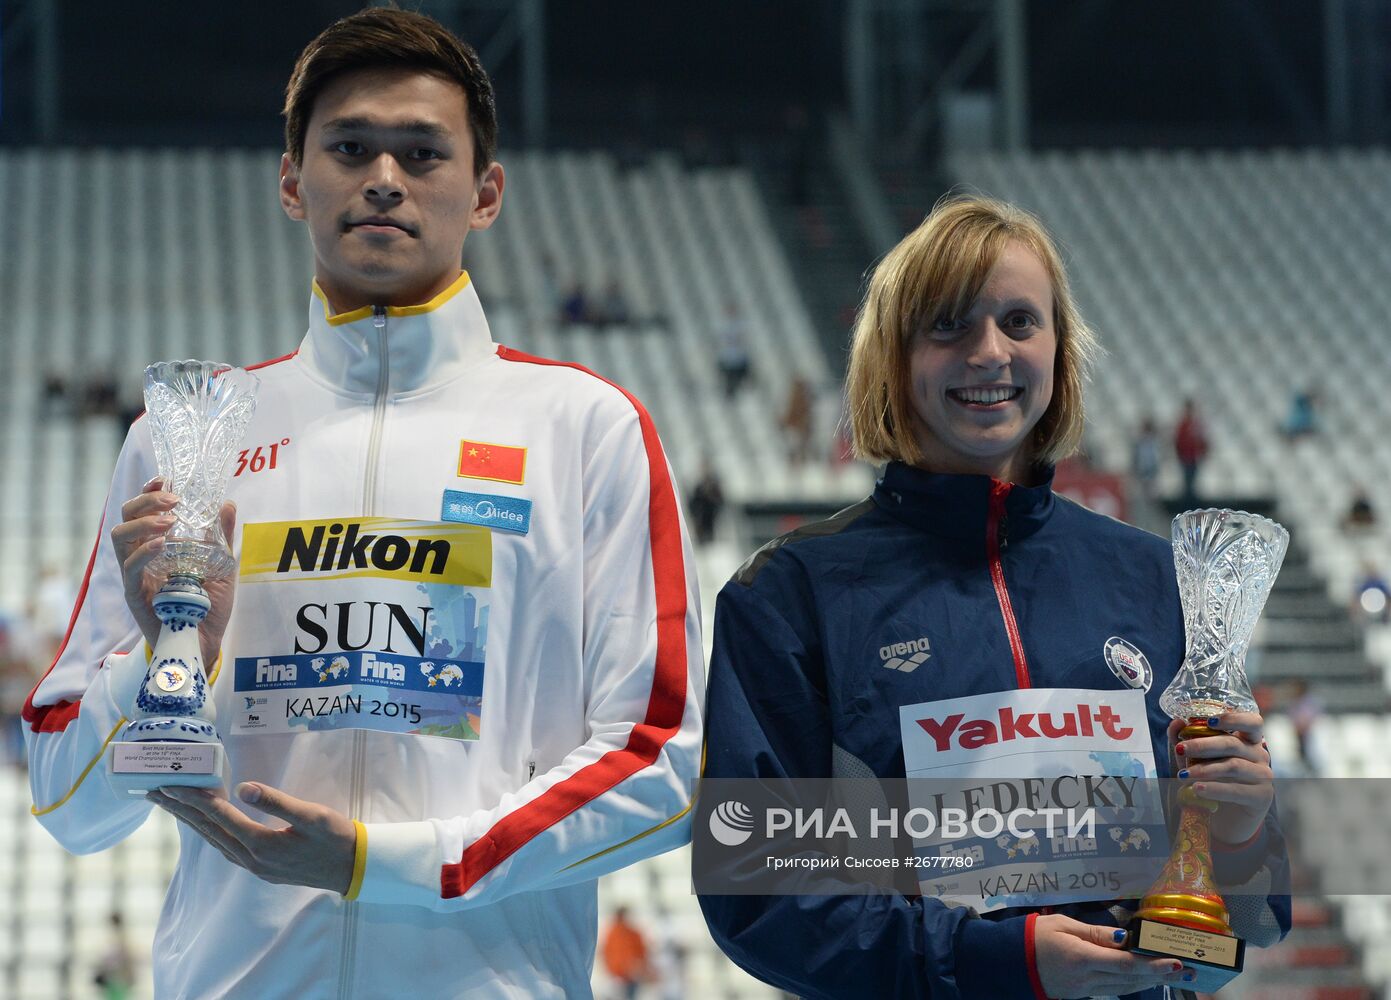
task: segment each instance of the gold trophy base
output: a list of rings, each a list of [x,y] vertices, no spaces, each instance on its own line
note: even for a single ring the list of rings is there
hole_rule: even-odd
[[[1196,979],[1183,987],[1211,994],[1237,976],[1243,970],[1245,942],[1233,934],[1226,906],[1219,893],[1212,870],[1209,817],[1218,804],[1198,798],[1190,787],[1184,787],[1177,796],[1182,809],[1173,852],[1163,871],[1127,927],[1126,948],[1142,955],[1179,960],[1196,973]],[[1208,727],[1204,718],[1192,718],[1179,734],[1180,741],[1221,734]],[[1213,704],[1210,714],[1219,714],[1224,706]]]
[[[1196,980],[1182,984],[1184,988],[1206,993],[1213,993],[1240,974],[1244,963],[1245,941],[1232,935],[1180,925],[1151,918],[1136,916],[1128,925],[1127,948],[1138,954],[1161,958],[1174,958],[1196,973]]]

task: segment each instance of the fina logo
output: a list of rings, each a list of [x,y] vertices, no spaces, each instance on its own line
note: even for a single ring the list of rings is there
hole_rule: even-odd
[[[716,807],[710,814],[709,823],[711,834],[719,843],[730,847],[739,846],[748,840],[752,834],[754,823],[752,811],[743,803],[736,801],[727,801]]]

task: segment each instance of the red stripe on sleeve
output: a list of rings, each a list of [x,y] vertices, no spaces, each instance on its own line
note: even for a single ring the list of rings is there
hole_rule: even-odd
[[[652,688],[644,720],[635,725],[624,748],[610,752],[549,789],[535,799],[499,820],[491,829],[465,850],[459,862],[442,866],[441,894],[444,899],[461,896],[494,868],[536,836],[655,761],[665,743],[679,731],[685,708],[687,676],[685,622],[687,610],[685,575],[677,502],[655,427],[642,403],[621,387],[579,365],[534,357],[502,346],[497,355],[507,361],[576,368],[620,390],[637,411],[649,468],[649,528],[657,614],[657,647]]]
[[[63,639],[52,662],[26,699],[21,712],[22,717],[34,732],[62,732],[80,712],[80,699],[73,701],[62,700],[53,705],[36,707],[33,702],[38,688],[52,671],[63,654],[70,640],[89,587],[92,572],[104,525],[104,514],[84,572],[78,596]]]
[[[1030,983],[1035,995],[1036,1000],[1049,1000],[1044,990],[1037,968],[1035,940],[1037,913],[1031,913],[1026,916],[1024,937],[1026,966]]]

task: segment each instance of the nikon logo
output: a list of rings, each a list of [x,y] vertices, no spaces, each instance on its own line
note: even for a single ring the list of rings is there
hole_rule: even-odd
[[[362,532],[360,523],[334,523],[315,525],[307,535],[302,527],[292,525],[286,533],[276,572],[284,573],[296,570],[304,572],[358,570],[407,571],[413,574],[445,575],[451,549],[450,542],[437,538],[409,538],[396,534],[377,534]]]

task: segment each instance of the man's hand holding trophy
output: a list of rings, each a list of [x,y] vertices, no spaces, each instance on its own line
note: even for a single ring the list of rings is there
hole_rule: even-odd
[[[180,785],[221,788],[226,782],[226,756],[216,728],[208,674],[217,662],[232,603],[237,565],[228,543],[236,519],[231,505],[224,503],[232,459],[255,409],[256,376],[228,365],[201,361],[169,361],[149,366],[144,373],[144,396],[159,476],[123,508],[123,522],[111,531],[123,572],[127,602],[151,649],[148,669],[123,726],[108,748],[107,771],[112,784],[137,796],[161,786]]]

